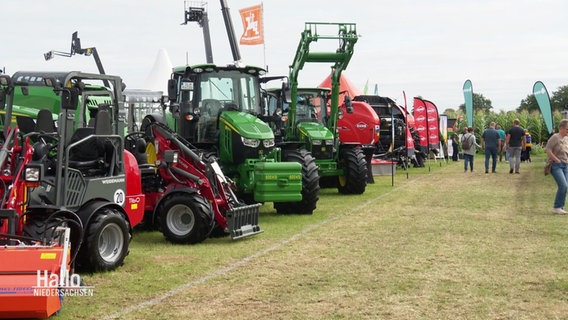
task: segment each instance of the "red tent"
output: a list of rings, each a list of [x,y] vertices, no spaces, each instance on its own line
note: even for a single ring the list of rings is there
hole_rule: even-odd
[[[343,72],[340,78],[340,92],[346,91],[349,95],[352,98],[359,95],[363,94],[361,90],[360,90],[346,77]],[[331,89],[331,75],[327,76],[319,86],[319,87]],[[339,101],[339,105],[343,104],[345,94],[340,94]]]

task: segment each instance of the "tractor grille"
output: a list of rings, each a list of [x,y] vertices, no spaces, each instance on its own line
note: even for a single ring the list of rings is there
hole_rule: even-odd
[[[325,146],[316,145],[312,145],[312,149],[311,152],[313,157],[317,159],[332,159],[333,155],[333,146],[329,145]]]

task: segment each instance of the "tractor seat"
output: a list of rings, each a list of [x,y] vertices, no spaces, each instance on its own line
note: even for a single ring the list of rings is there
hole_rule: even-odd
[[[53,133],[57,131],[55,124],[53,120],[53,116],[52,112],[48,109],[42,109],[38,112],[37,119],[34,132]]]
[[[25,134],[29,133],[34,132],[36,124],[32,118],[27,116],[16,116],[17,127],[18,126],[21,133]]]
[[[76,146],[70,151],[69,162],[69,166],[83,171],[84,170],[97,168],[104,164],[102,157],[103,149],[98,142],[96,137],[92,137]],[[72,144],[94,134],[94,128],[86,127],[84,128],[77,128],[70,140],[70,144]]]
[[[107,110],[100,110],[96,115],[94,128],[91,127],[77,128],[70,140],[70,144],[81,140],[91,135],[95,135],[94,137],[82,142],[70,150],[69,163],[70,166],[90,175],[104,174],[104,170],[106,166],[106,153],[107,149],[105,144],[106,138],[96,137],[98,135],[108,135],[112,134],[112,130],[110,122],[110,117]]]

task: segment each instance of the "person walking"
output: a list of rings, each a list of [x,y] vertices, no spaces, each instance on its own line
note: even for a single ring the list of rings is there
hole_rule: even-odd
[[[496,126],[496,129],[500,136],[500,147],[498,148],[499,162],[502,162],[503,149],[505,148],[505,132],[498,123]],[[507,160],[507,154],[506,156],[506,162]]]
[[[464,158],[464,172],[467,172],[468,168],[468,164],[469,162],[470,171],[473,172],[474,168],[474,156],[477,150],[480,146],[477,144],[475,135],[473,134],[474,130],[473,127],[468,127],[467,132],[462,136],[461,141]]]
[[[549,159],[553,161],[551,169],[551,174],[558,186],[554,201],[552,212],[558,214],[568,214],[568,212],[564,210],[567,192],[568,190],[568,141],[566,137],[568,134],[568,119],[564,119],[560,121],[558,128],[558,133],[551,136],[547,142],[545,149]]]
[[[522,161],[532,162],[530,152],[531,154],[532,146],[532,139],[531,135],[527,129],[525,129],[525,147],[523,152]]]
[[[515,119],[511,128],[507,130],[506,134],[505,143],[508,147],[507,150],[509,157],[510,174],[514,172],[519,175],[520,171],[520,159],[521,153],[524,148],[525,144],[525,137],[524,128],[520,127],[520,123],[519,119]]]
[[[485,151],[485,173],[489,173],[489,160],[491,156],[492,162],[492,173],[496,173],[497,159],[497,152],[501,145],[500,136],[498,132],[495,128],[496,125],[495,122],[491,122],[489,128],[485,129],[482,135],[482,147]]]

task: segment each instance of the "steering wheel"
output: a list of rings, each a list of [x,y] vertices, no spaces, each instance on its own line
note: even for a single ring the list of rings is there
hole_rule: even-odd
[[[145,132],[133,132],[125,136],[124,140],[125,144],[125,149],[130,151],[134,151],[136,147],[136,141],[139,139],[143,139],[144,141],[148,140],[148,137]]]
[[[23,136],[26,137],[34,138],[35,141],[40,141],[40,140],[45,144],[49,146],[49,150],[51,150],[57,147],[59,142],[59,136],[55,133],[35,132],[31,132]]]

